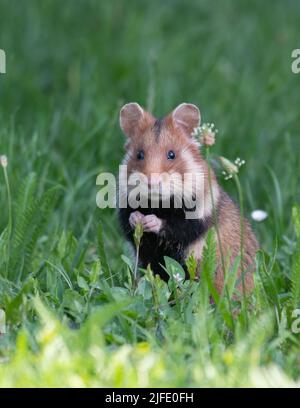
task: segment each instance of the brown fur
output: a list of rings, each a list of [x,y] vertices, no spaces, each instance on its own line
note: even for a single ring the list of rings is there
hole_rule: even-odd
[[[222,192],[220,199],[218,217],[218,223],[221,245],[217,245],[217,257],[218,265],[215,280],[215,284],[218,292],[221,292],[224,284],[224,276],[221,255],[221,247],[222,249],[225,266],[229,259],[229,265],[231,266],[236,258],[240,254],[241,242],[240,213],[238,208],[226,194]],[[258,249],[258,243],[249,223],[245,218],[243,221],[244,236],[243,255],[243,266],[245,274],[245,287],[246,293],[250,293],[253,288],[253,273],[255,265],[254,262],[255,255]],[[239,281],[237,288],[241,294],[243,290],[243,286],[241,274],[241,268],[239,268],[237,276]]]
[[[175,110],[163,120],[157,120],[149,113],[144,111],[136,104],[129,104],[122,108],[120,118],[121,126],[128,139],[126,146],[127,154],[124,164],[128,165],[128,175],[136,171],[143,173],[148,177],[153,173],[160,173],[176,171],[181,174],[195,171],[200,168],[204,176],[204,197],[206,216],[213,217],[213,204],[217,212],[217,223],[221,245],[217,244],[217,267],[215,279],[215,284],[219,293],[223,290],[224,276],[222,264],[222,253],[226,266],[232,265],[235,259],[240,253],[241,240],[240,219],[240,211],[226,193],[222,191],[218,184],[213,170],[210,171],[211,182],[214,203],[212,204],[208,174],[209,170],[208,165],[199,152],[199,147],[191,135],[192,129],[199,124],[200,114],[197,108],[192,105],[187,105],[183,109]],[[244,227],[243,266],[245,273],[245,289],[248,294],[253,288],[254,257],[258,249],[258,243],[247,220],[243,220]],[[193,243],[187,252],[196,251],[195,256],[201,267],[201,260],[205,237],[200,237],[199,242]],[[172,161],[166,160],[166,153],[169,149],[176,153],[176,160]],[[241,269],[238,273],[237,289],[242,293],[243,287],[241,276]],[[141,161],[137,160],[135,153],[140,150],[145,150],[145,159]]]

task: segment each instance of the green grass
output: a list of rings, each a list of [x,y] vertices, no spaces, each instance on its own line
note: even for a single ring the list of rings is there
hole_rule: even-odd
[[[300,234],[299,227],[300,137],[299,104],[300,75],[291,73],[291,51],[299,46],[299,3],[295,1],[236,2],[232,1],[102,1],[31,1],[1,0],[0,48],[6,50],[7,74],[0,76],[0,154],[6,154],[9,162],[7,170],[11,194],[12,227],[9,218],[10,209],[4,175],[0,166],[0,309],[5,310],[7,333],[0,337],[0,386],[291,386],[300,385],[300,334],[292,333],[292,311],[300,306]],[[166,114],[183,101],[196,103],[200,108],[204,122],[214,122],[220,131],[212,153],[230,158],[242,157],[246,162],[239,175],[245,199],[245,213],[261,207],[269,213],[268,220],[254,226],[262,248],[258,256],[255,288],[248,324],[241,314],[230,326],[230,305],[224,296],[214,307],[209,301],[214,263],[214,242],[210,240],[205,257],[203,278],[199,284],[186,282],[178,291],[151,276],[150,271],[142,271],[137,290],[132,289],[132,271],[134,260],[120,232],[115,211],[96,209],[96,176],[101,171],[117,172],[123,153],[124,140],[118,125],[118,113],[122,103],[136,100],[159,116]],[[220,184],[237,200],[234,182],[221,180]],[[168,270],[181,273],[180,268],[169,259]],[[179,297],[172,307],[167,302],[170,292]]]

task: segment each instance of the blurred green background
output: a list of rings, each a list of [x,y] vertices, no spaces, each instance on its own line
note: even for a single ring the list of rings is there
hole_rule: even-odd
[[[291,51],[299,45],[298,29],[300,6],[298,1],[252,1],[248,2],[226,1],[159,1],[131,0],[93,1],[69,0],[63,3],[54,0],[34,1],[0,0],[0,45],[7,53],[7,75],[0,75],[0,153],[8,155],[13,179],[13,190],[20,179],[32,171],[38,172],[41,190],[47,184],[59,183],[65,188],[58,220],[66,227],[80,231],[95,205],[95,175],[102,170],[116,172],[122,158],[124,140],[118,125],[118,112],[123,103],[136,100],[159,116],[166,114],[183,101],[195,103],[200,107],[203,121],[215,123],[219,130],[215,152],[230,158],[242,157],[247,163],[242,173],[242,183],[248,193],[248,209],[263,208],[270,213],[269,223],[274,223],[274,205],[280,205],[284,224],[289,222],[291,203],[299,198],[299,149],[300,145],[299,98],[300,77],[291,72]],[[277,176],[282,192],[282,203],[277,203],[273,184],[266,166],[270,166]],[[0,220],[1,227],[5,222],[5,215],[2,210]],[[3,183],[1,183],[1,206],[3,209]],[[270,231],[263,236],[267,241],[270,237]],[[230,191],[231,187],[227,182],[226,189]]]

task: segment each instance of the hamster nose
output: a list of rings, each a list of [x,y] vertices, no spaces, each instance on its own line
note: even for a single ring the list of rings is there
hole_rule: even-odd
[[[157,174],[153,174],[149,177],[148,182],[148,187],[161,187],[162,181],[161,176]]]

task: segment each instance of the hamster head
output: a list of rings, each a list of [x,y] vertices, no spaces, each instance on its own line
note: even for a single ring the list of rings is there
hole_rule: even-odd
[[[126,154],[122,164],[126,166],[126,174],[119,183],[127,183],[127,193],[139,185],[139,193],[143,196],[148,198],[157,196],[161,199],[173,196],[174,197],[193,196],[200,182],[194,177],[197,173],[204,180],[207,173],[207,167],[199,151],[199,146],[192,134],[194,128],[200,126],[200,111],[195,105],[184,103],[180,105],[166,117],[162,119],[156,119],[151,113],[147,112],[137,103],[128,103],[120,110],[120,126],[127,138],[125,146]]]

